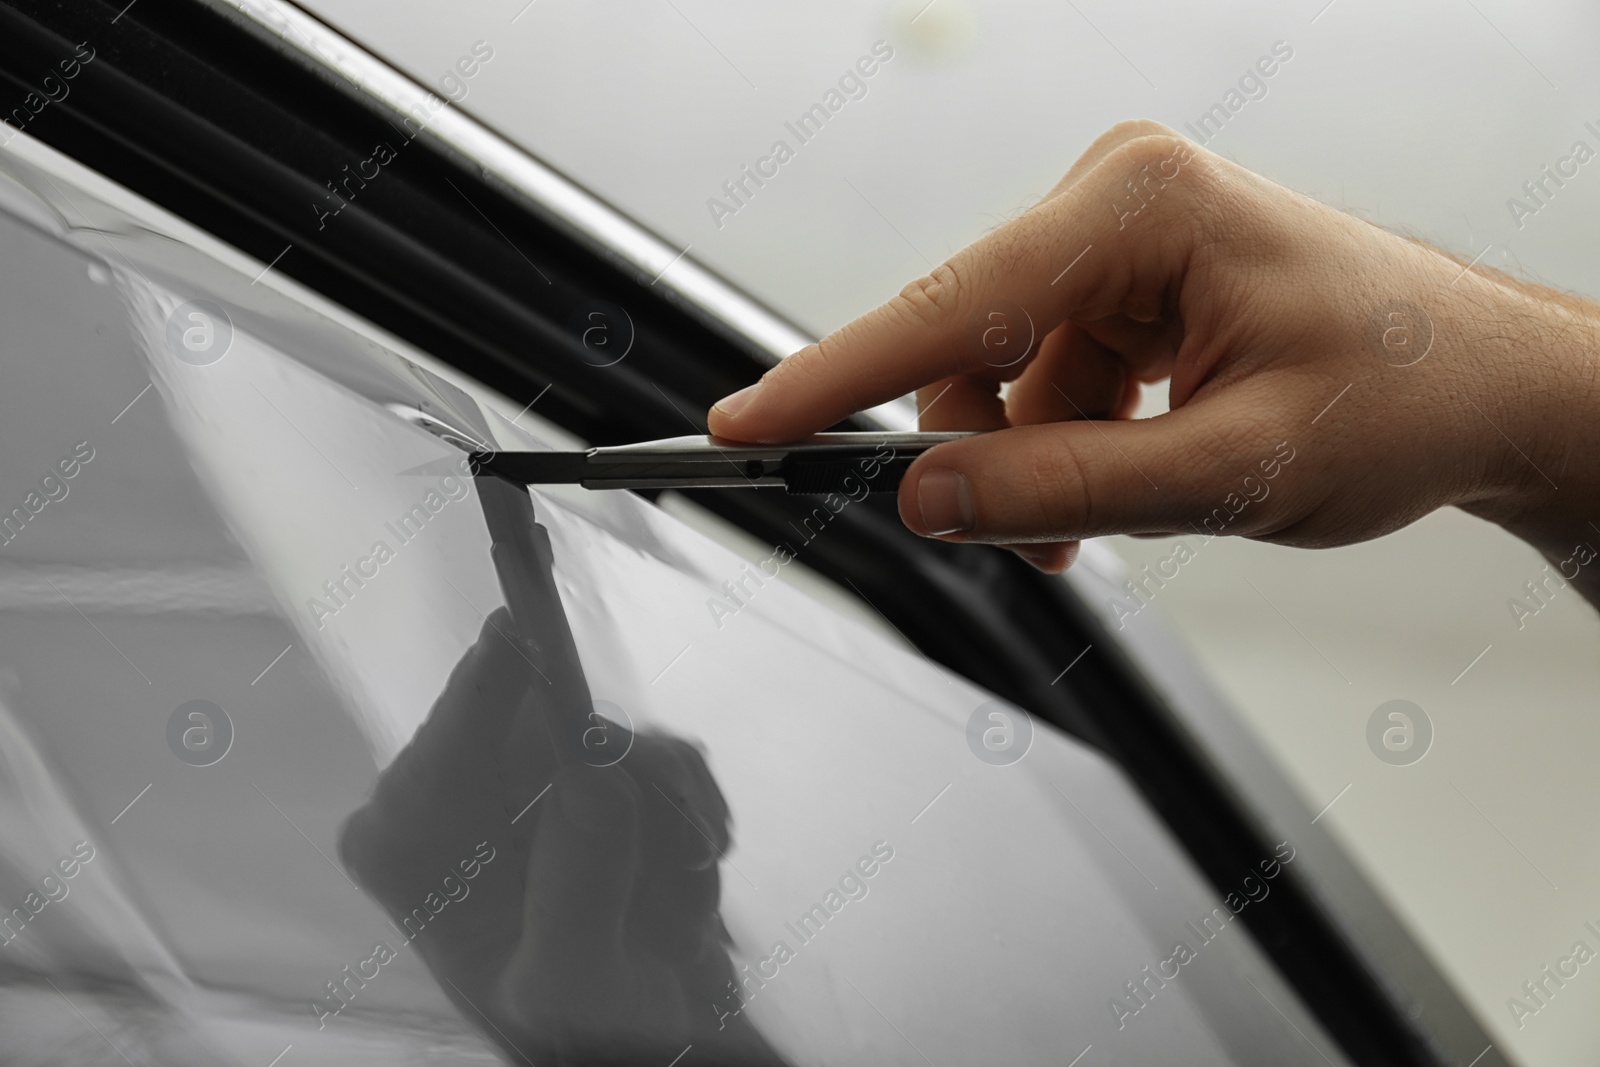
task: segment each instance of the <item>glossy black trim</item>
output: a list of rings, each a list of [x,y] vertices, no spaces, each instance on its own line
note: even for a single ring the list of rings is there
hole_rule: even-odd
[[[19,102],[78,41],[95,48],[67,98],[28,120],[27,132],[511,397],[539,403],[539,414],[600,445],[704,431],[702,412],[711,401],[754,378],[764,365],[755,352],[677,304],[645,277],[509,197],[422,137],[407,139],[400,122],[216,10],[183,0],[8,0],[0,4],[0,93]],[[1105,751],[1124,768],[1220,894],[1272,852],[1232,795],[1086,607],[1060,582],[1045,579],[1006,553],[958,548],[914,537],[897,521],[893,501],[874,498],[842,510],[799,554],[808,565],[852,589],[931,658]],[[1354,1062],[1366,1065],[1442,1065],[1429,1037],[1294,879],[1283,879],[1270,897],[1241,915],[1260,945]],[[699,492],[695,500],[768,542],[792,542],[816,502],[779,493]],[[626,307],[636,334],[631,352],[615,366],[592,366],[570,323],[575,310],[595,299]],[[331,220],[318,217],[330,183],[349,173],[384,142],[397,156]],[[1457,1001],[1435,1006],[1460,1038],[1477,1026]],[[1051,685],[1064,664],[1092,645],[1065,685]],[[1502,1062],[1497,1049],[1480,1063]]]

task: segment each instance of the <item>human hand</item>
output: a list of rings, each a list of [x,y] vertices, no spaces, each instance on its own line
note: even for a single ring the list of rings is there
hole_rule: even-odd
[[[466,1017],[513,1054],[513,1062],[667,1062],[693,1042],[697,1054],[685,1063],[781,1062],[744,1018],[721,1022],[714,1006],[726,1001],[733,972],[720,919],[718,858],[730,845],[728,808],[700,753],[680,738],[629,732],[621,724],[559,706],[561,694],[586,689],[573,679],[542,679],[525,656],[530,648],[502,608],[490,616],[412,741],[379,777],[371,800],[348,819],[338,849],[352,878],[385,909]],[[608,735],[585,746],[558,736],[577,722]],[[572,751],[593,753],[592,763],[563,756]]]
[[[1003,543],[1048,572],[1067,567],[1082,536],[1221,533],[1310,548],[1353,543],[1392,531],[1443,505],[1460,505],[1559,555],[1595,532],[1583,522],[1600,480],[1595,459],[1573,454],[1600,403],[1591,359],[1600,311],[1584,302],[1461,262],[1285,189],[1148,122],[1130,122],[1102,135],[1040,204],[976,242],[881,306],[779,364],[756,385],[721,401],[708,415],[712,433],[737,440],[783,441],[817,431],[856,411],[917,390],[923,429],[995,431],[928,450],[909,468],[899,491],[900,514],[912,531],[948,541]],[[1131,420],[1140,384],[1170,377],[1170,412]]]

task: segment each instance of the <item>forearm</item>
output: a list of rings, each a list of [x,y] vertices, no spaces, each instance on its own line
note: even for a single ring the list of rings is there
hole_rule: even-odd
[[[1600,609],[1600,306],[1558,291],[1492,273],[1480,280],[1496,289],[1502,300],[1498,313],[1482,320],[1483,358],[1495,360],[1505,373],[1506,402],[1504,424],[1496,424],[1490,412],[1482,415],[1486,450],[1499,454],[1502,491],[1462,506],[1465,510],[1496,523],[1537,549],[1556,573]]]

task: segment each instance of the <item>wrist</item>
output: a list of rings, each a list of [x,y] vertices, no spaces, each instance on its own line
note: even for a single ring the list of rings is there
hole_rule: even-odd
[[[1477,302],[1476,328],[1484,337],[1478,356],[1490,387],[1468,417],[1478,420],[1487,477],[1483,492],[1460,504],[1466,511],[1497,524],[1554,560],[1565,560],[1583,542],[1600,548],[1600,446],[1600,398],[1600,307],[1565,294],[1508,280],[1484,278],[1473,288],[1498,290],[1493,306]]]

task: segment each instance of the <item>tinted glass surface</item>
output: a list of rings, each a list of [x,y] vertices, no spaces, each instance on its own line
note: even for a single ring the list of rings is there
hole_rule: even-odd
[[[825,500],[794,542],[745,561],[627,493],[543,493],[473,482],[457,451],[417,425],[439,418],[505,447],[543,447],[533,414],[514,424],[359,323],[21,138],[6,147],[0,189],[5,388],[0,393],[5,544],[0,547],[0,980],[6,1062],[142,1063],[647,1062],[1064,1062],[1313,1063],[1340,1057],[1264,964],[1234,919],[1294,862],[1286,841],[1220,899],[1204,886],[1120,775],[1094,754],[775,578],[850,500]]]

